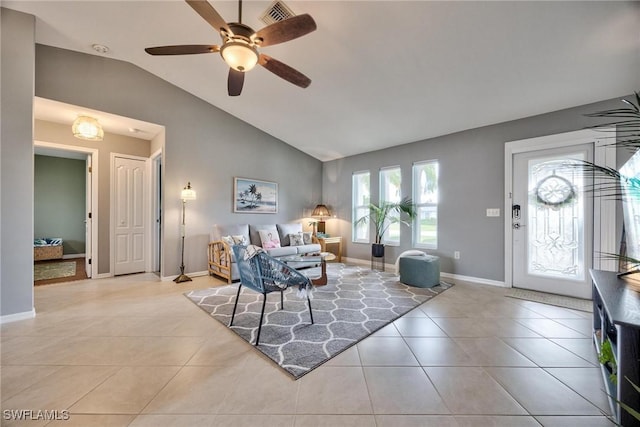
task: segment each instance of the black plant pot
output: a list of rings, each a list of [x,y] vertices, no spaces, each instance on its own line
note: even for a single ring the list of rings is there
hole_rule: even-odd
[[[384,244],[379,244],[375,243],[373,244],[372,245],[372,256],[375,257],[384,257],[384,251],[385,247]]]

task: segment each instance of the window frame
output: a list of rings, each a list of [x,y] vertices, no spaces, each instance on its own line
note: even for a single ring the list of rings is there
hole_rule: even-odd
[[[417,248],[426,249],[438,249],[438,225],[439,185],[440,165],[438,159],[431,159],[422,161],[414,162],[412,166],[412,185],[413,201],[415,205],[417,215],[413,221],[413,246]],[[419,193],[422,189],[420,183],[420,172],[424,166],[430,164],[435,164],[436,168],[435,185],[435,194],[436,198],[435,202],[421,202],[422,199]],[[421,211],[425,208],[435,208],[435,219],[436,223],[435,234],[435,243],[420,243],[421,219]]]
[[[386,201],[390,201],[387,194],[386,195],[387,182],[386,178],[388,177],[387,172],[397,171],[400,178],[399,187],[398,185],[399,191],[398,201],[402,200],[402,168],[398,165],[380,168],[379,173],[379,207]],[[382,240],[382,244],[389,246],[400,246],[401,240],[401,233],[398,235],[398,240],[390,240],[387,238],[390,230],[388,229]],[[400,217],[400,213],[396,212],[391,212],[389,216]],[[400,232],[400,223],[396,223]]]
[[[367,244],[370,243],[370,224],[369,222],[359,225],[356,224],[357,219],[363,215],[358,216],[358,211],[366,209],[367,214],[369,210],[369,205],[371,198],[371,174],[369,170],[353,172],[352,177],[352,243],[363,243]],[[356,192],[359,181],[357,183],[355,179],[366,175],[369,183],[369,190],[368,201],[361,205],[355,204],[357,203],[357,199],[360,194]],[[366,238],[358,238],[358,227],[366,227]]]

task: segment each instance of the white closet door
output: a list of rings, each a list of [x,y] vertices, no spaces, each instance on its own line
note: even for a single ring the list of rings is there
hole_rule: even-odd
[[[146,263],[145,252],[146,232],[145,214],[146,162],[142,160],[116,157],[114,173],[115,209],[115,252],[114,274],[118,275],[144,272]]]

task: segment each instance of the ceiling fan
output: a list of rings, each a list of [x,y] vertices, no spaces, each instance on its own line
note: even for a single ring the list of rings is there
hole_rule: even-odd
[[[185,0],[200,16],[219,32],[222,38],[222,45],[182,45],[151,47],[144,50],[151,55],[180,55],[214,53],[219,52],[224,60],[229,65],[228,86],[228,93],[231,97],[240,95],[244,83],[245,73],[258,64],[287,81],[302,88],[308,87],[311,81],[308,77],[289,66],[269,56],[259,52],[259,48],[289,41],[307,34],[316,30],[316,24],[312,17],[307,14],[297,15],[267,26],[256,32],[247,25],[242,24],[242,0],[239,0],[239,22],[225,22],[215,9],[205,0]]]

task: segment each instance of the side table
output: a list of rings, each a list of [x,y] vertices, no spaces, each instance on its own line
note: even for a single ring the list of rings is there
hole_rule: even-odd
[[[323,237],[325,238],[320,237],[316,238],[321,246],[321,252],[328,252],[326,248],[327,244],[337,244],[337,253],[335,254],[338,262],[341,262],[342,252],[342,239],[340,235],[336,237]]]

